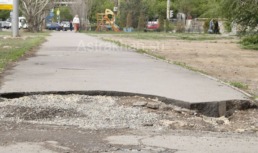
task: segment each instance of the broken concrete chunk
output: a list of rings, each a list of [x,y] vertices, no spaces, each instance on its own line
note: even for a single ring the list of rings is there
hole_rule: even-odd
[[[180,121],[174,121],[166,120],[162,120],[161,119],[160,124],[166,127],[174,128],[178,129],[176,128],[180,128],[183,127],[187,125],[187,123]]]
[[[256,102],[258,103],[258,98],[256,98],[255,101]]]
[[[148,102],[147,107],[153,109],[159,109],[160,104],[158,103],[152,102]]]
[[[257,132],[258,132],[258,127],[254,127],[256,128],[252,129],[252,131]]]
[[[153,126],[155,124],[151,123],[144,123],[143,126]]]
[[[236,131],[237,133],[241,133],[245,132],[245,129],[237,129]]]
[[[223,125],[225,122],[222,120],[218,120],[215,122],[219,125]]]
[[[165,104],[161,104],[159,107],[159,109],[160,109],[164,111],[168,111],[174,109],[170,106]]]
[[[135,107],[143,107],[147,105],[147,102],[137,102],[132,105]]]
[[[253,126],[257,127],[258,130],[258,122],[257,122],[253,124],[255,125]]]

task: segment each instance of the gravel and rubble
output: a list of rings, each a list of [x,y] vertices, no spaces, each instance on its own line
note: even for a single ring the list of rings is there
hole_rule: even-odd
[[[228,117],[215,118],[204,116],[196,111],[178,107],[173,105],[169,105],[162,102],[157,99],[150,99],[136,96],[130,97],[91,96],[74,94],[64,95],[48,94],[50,95],[34,95],[11,99],[0,98],[0,152],[11,153],[16,152],[63,153],[102,153],[106,152],[115,153],[138,152],[145,153],[175,153],[180,151],[180,147],[162,145],[167,143],[176,136],[174,143],[178,143],[178,138],[194,140],[205,139],[202,143],[206,142],[206,147],[210,147],[216,139],[215,145],[219,145],[215,149],[222,147],[220,145],[229,141],[239,143],[251,146],[257,142],[258,132],[258,109],[238,110]],[[153,146],[150,142],[156,141],[157,146]],[[115,138],[111,142],[110,138]],[[185,145],[185,140],[181,142]],[[234,147],[235,143],[230,144]],[[192,140],[189,145],[192,146]],[[157,138],[162,138],[162,141]]]
[[[46,124],[64,126],[74,126],[80,128],[95,130],[104,129],[137,129],[152,128],[156,130],[167,130],[165,129],[182,130],[210,131],[217,132],[258,133],[258,109],[240,110],[236,110],[232,116],[216,118],[205,116],[193,110],[178,107],[173,105],[169,105],[155,99],[150,99],[136,96],[134,97],[121,97],[99,96],[75,95],[77,94],[65,95],[51,95],[35,95],[12,99],[2,99],[0,103],[0,122],[6,122],[6,121],[19,123]]]
[[[48,95],[44,96],[39,95],[33,96],[24,97],[17,99],[13,99],[0,103],[1,120],[23,121],[33,123],[47,124],[66,125],[70,125],[77,126],[83,128],[93,129],[114,128],[139,128],[142,124],[147,123],[156,123],[159,119],[159,115],[153,113],[149,113],[141,110],[141,108],[126,107],[116,104],[117,98],[98,96],[94,97],[77,95]]]

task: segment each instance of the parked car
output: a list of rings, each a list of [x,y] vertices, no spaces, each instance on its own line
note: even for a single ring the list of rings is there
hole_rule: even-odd
[[[23,28],[24,29],[28,28],[26,18],[24,17],[18,17],[18,27],[19,29]],[[10,18],[9,18],[5,21],[1,21],[2,27],[3,28],[4,28],[8,29],[12,27],[12,23]]]
[[[70,29],[70,22],[68,21],[62,21],[61,24],[62,28],[63,26],[63,31],[66,31]]]
[[[159,25],[158,21],[149,21],[149,23],[148,21],[144,30],[145,32],[150,31],[159,31]]]
[[[8,29],[11,28],[12,22],[11,24],[11,19],[9,17],[6,21],[2,21],[2,28]]]
[[[0,21],[0,26],[1,24],[0,28],[3,28],[3,25],[4,21]]]
[[[46,24],[46,28],[49,30],[57,30],[58,31],[63,30],[63,28],[59,23],[53,22],[52,23],[48,23]]]
[[[7,21],[5,21],[4,20],[3,25],[2,27],[8,29],[10,29],[12,25],[12,23]]]

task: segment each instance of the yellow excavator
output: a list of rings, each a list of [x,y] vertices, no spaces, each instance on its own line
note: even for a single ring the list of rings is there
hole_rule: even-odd
[[[109,9],[107,9],[106,8],[105,13],[98,13],[96,14],[97,20],[97,26],[96,31],[107,31],[112,30],[116,32],[117,32],[121,31],[119,30],[119,26],[115,24],[116,19],[115,18],[115,13]]]

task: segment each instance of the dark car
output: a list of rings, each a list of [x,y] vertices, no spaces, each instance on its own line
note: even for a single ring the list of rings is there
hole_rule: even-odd
[[[51,23],[47,23],[46,28],[49,30],[57,30],[58,31],[63,30],[63,28],[59,23],[53,22]]]

